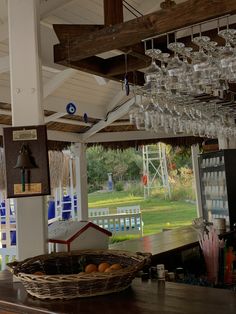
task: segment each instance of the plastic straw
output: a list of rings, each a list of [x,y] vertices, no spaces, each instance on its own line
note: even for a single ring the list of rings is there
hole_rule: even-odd
[[[199,235],[199,241],[203,254],[206,265],[208,281],[212,283],[213,284],[217,284],[218,280],[219,257],[219,241],[217,233],[215,229],[211,226],[209,227],[205,227],[207,228],[207,232],[203,232],[205,233]]]

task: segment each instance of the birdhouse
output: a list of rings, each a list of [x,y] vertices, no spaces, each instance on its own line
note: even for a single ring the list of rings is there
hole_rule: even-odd
[[[48,242],[54,245],[50,245],[50,251],[63,252],[68,252],[73,250],[94,249],[108,249],[108,245],[109,237],[113,234],[106,230],[91,222],[85,221],[76,221],[68,220],[66,221],[57,221],[53,223],[49,226],[48,233],[49,238]]]

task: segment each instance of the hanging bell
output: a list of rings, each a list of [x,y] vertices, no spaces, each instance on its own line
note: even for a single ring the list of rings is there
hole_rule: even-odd
[[[27,146],[23,144],[19,152],[19,156],[18,154],[16,165],[15,164],[14,168],[27,169],[31,169],[36,167],[36,166],[33,161],[29,153]]]

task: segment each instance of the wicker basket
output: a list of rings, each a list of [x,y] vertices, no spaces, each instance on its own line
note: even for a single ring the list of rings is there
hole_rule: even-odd
[[[73,251],[69,253],[57,253],[42,255],[27,259],[21,262],[15,262],[7,264],[11,270],[22,282],[28,293],[33,296],[42,299],[70,299],[80,297],[86,297],[107,294],[124,290],[130,285],[137,272],[146,264],[150,261],[151,254],[146,254],[138,253],[134,254],[126,251],[106,250],[82,250],[80,251]],[[81,259],[86,259],[86,264],[93,263],[98,265],[102,262],[107,262],[111,264],[118,263],[122,266],[122,269],[111,272],[104,273],[100,272],[96,272],[88,274],[84,273],[78,274],[81,270]],[[47,275],[35,275],[34,272],[42,272]]]

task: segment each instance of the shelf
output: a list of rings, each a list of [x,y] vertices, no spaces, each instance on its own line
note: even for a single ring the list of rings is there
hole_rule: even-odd
[[[199,155],[199,169],[201,192],[203,215],[204,219],[211,221],[216,217],[222,217],[226,218],[228,225],[232,231],[233,226],[236,221],[236,192],[235,188],[236,180],[236,149],[226,149],[219,152],[214,152],[204,153]]]
[[[209,211],[212,213],[210,214],[215,215],[219,215],[228,216],[229,214],[229,213],[228,209],[213,209]]]
[[[215,165],[217,166],[203,167],[205,168],[201,167],[201,170],[204,172],[213,172],[218,171],[216,172],[221,171],[225,171],[225,165]]]

